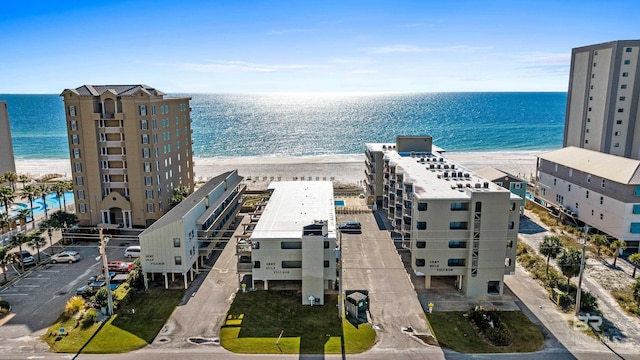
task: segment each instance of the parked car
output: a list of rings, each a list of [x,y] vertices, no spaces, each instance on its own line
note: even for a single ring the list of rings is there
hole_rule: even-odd
[[[354,231],[361,230],[361,226],[360,222],[354,221],[348,221],[350,222],[346,222],[339,225],[339,229],[345,231]]]
[[[95,281],[76,289],[76,295],[79,295],[87,298],[92,296],[102,287],[106,285],[106,281]]]
[[[62,251],[61,254],[65,254],[72,255],[79,259],[80,259],[80,255],[79,252],[70,250],[64,250],[66,251]]]
[[[72,263],[77,261],[80,259],[79,255],[77,256],[70,253],[60,252],[62,253],[54,254],[50,259],[51,263],[56,263],[65,262]]]
[[[134,269],[133,268],[133,264],[128,262],[116,261],[111,261],[107,263],[108,269],[108,271],[120,272],[121,273],[125,272],[129,272]]]
[[[99,274],[97,275],[91,276],[88,280],[88,282],[89,284],[96,281],[105,281],[105,277],[104,274]],[[112,280],[116,274],[116,272],[109,272],[108,275],[109,275],[109,279]]]
[[[27,250],[22,250],[20,254],[19,255],[19,260],[24,266],[28,266],[35,265],[35,259],[31,253]]]
[[[135,245],[137,246],[130,246],[125,249],[124,256],[127,258],[137,258],[141,255],[140,254],[141,249],[139,245]]]

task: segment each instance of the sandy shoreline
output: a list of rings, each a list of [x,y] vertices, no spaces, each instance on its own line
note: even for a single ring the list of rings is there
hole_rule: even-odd
[[[257,187],[272,180],[297,180],[303,177],[307,180],[334,180],[340,183],[357,184],[364,179],[365,161],[364,154],[314,156],[304,157],[249,157],[227,158],[194,158],[194,169],[196,181],[204,181],[226,171],[237,169],[240,175],[250,179]],[[503,152],[446,152],[447,157],[472,171],[490,166],[512,174],[528,178],[535,174],[536,162],[536,156],[545,151],[505,151]],[[16,169],[19,174],[27,174],[34,178],[53,173],[57,173],[67,178],[71,178],[71,166],[68,160],[16,160]]]

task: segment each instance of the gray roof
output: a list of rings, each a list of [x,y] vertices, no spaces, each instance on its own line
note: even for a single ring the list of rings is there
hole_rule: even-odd
[[[632,159],[591,150],[571,146],[538,155],[538,158],[555,163],[609,180],[623,184],[640,184],[640,160]]]
[[[147,233],[172,223],[181,219],[190,211],[205,197],[214,189],[221,184],[232,174],[238,170],[233,170],[221,174],[211,179],[187,197],[141,233],[140,235],[144,235]],[[239,180],[243,180],[241,176]]]
[[[99,96],[108,91],[112,91],[119,96],[130,96],[141,90],[151,95],[158,96],[162,96],[166,94],[150,86],[142,84],[137,85],[84,85],[74,89],[65,89],[61,95],[62,95],[68,91],[73,91],[81,96]]]
[[[527,182],[519,178],[518,177],[504,171],[491,167],[486,167],[475,171],[475,173],[494,182],[497,181],[502,181],[505,177],[509,177],[513,181]]]

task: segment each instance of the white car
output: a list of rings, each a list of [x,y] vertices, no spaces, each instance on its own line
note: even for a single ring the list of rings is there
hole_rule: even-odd
[[[62,252],[51,256],[50,261],[55,264],[56,263],[66,262],[71,263],[78,261],[80,257],[69,252]]]

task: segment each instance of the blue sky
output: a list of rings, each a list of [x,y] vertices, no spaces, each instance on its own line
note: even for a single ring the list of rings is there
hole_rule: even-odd
[[[166,1],[160,0],[96,1],[24,1],[4,2],[0,18],[0,93],[56,93],[85,84],[148,84],[166,92],[429,92],[452,91],[567,91],[571,48],[621,39],[637,39],[640,35],[640,2],[632,0],[616,1],[518,1],[468,1],[464,0],[380,1],[319,1]]]

